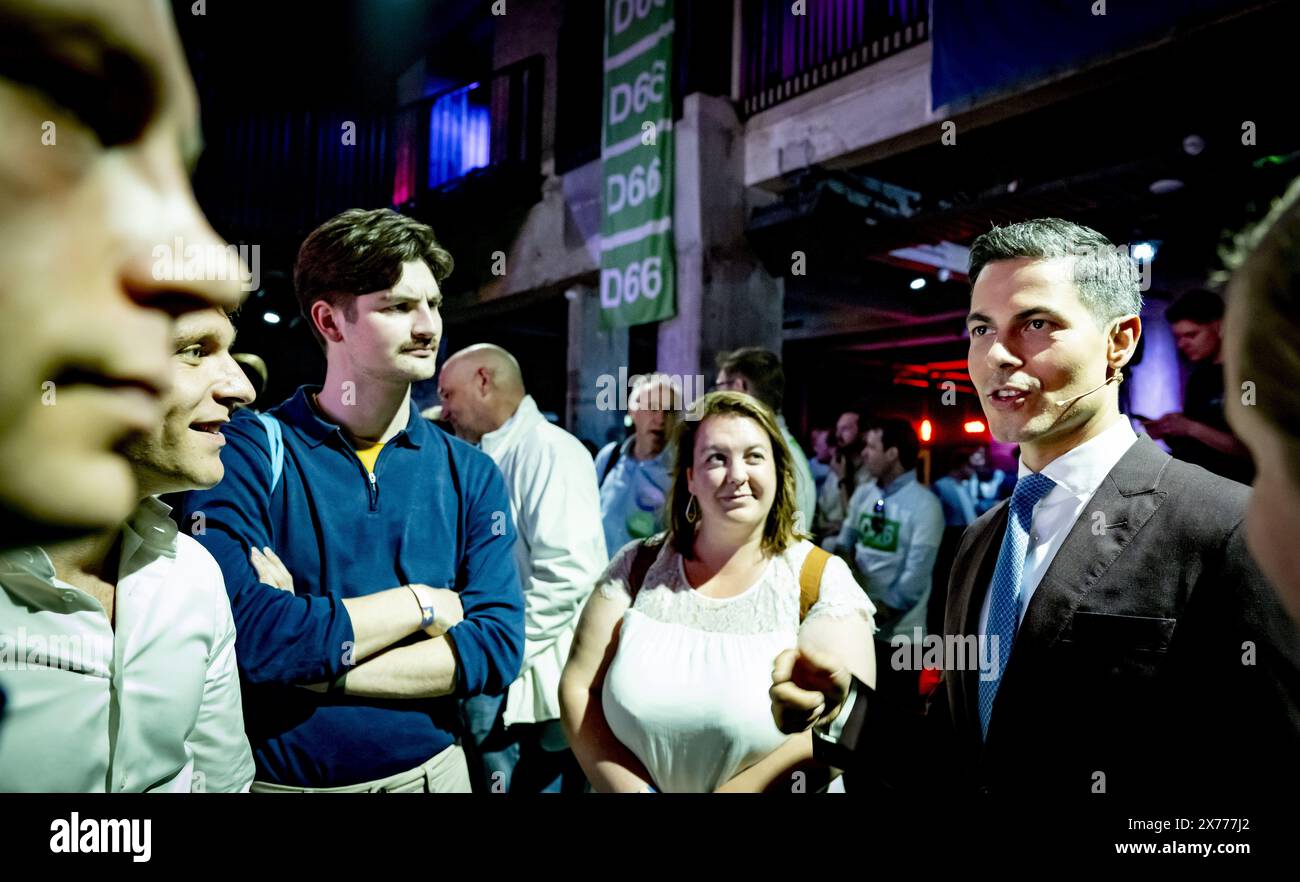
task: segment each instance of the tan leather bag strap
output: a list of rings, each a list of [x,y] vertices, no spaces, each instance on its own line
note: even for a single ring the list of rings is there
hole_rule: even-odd
[[[819,547],[814,546],[807,555],[800,571],[800,624],[804,621],[810,609],[819,599],[821,578],[826,565],[831,557],[830,553]]]
[[[800,571],[800,611],[799,622],[803,622],[812,606],[817,603],[820,593],[820,583],[824,569],[831,557],[830,553],[814,545],[806,557]],[[634,600],[642,585],[646,574],[656,557],[660,548],[660,544],[650,544],[648,540],[643,542],[636,548],[628,580],[629,593]]]

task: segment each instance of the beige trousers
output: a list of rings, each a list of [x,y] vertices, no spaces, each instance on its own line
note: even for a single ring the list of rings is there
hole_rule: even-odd
[[[256,781],[251,784],[250,793],[394,793],[411,792],[434,793],[471,793],[470,777],[464,752],[460,745],[453,744],[418,767],[385,778],[353,785],[325,788],[313,788],[281,785]]]

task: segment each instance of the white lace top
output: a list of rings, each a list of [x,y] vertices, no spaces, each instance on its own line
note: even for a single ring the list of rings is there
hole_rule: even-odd
[[[703,596],[687,583],[680,555],[666,543],[647,572],[633,606],[624,615],[617,650],[603,683],[602,707],[611,730],[645,765],[660,792],[710,792],[779,746],[785,739],[772,720],[769,695],[773,660],[781,651],[796,646],[799,633],[799,571],[813,544],[803,540],[770,561],[757,582],[739,595],[720,599]],[[818,601],[809,611],[805,623],[824,617],[861,616],[874,632],[874,607],[852,577],[843,559],[831,558],[823,572]],[[597,584],[604,597],[627,596],[627,581],[638,542],[622,547]]]

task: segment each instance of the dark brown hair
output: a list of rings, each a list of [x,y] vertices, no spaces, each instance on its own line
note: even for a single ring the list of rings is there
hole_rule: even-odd
[[[695,525],[687,520],[685,513],[691,496],[687,483],[687,469],[694,467],[694,447],[702,422],[709,417],[727,415],[748,418],[758,423],[770,438],[777,480],[774,499],[763,530],[762,549],[769,556],[778,555],[805,535],[798,529],[795,473],[790,453],[771,410],[753,396],[735,391],[715,391],[704,396],[692,407],[690,417],[678,424],[673,436],[673,474],[666,504],[666,522],[667,538],[678,552],[688,559],[693,556]]]
[[[300,248],[294,270],[294,288],[302,312],[317,340],[324,346],[324,341],[310,315],[312,305],[319,299],[342,309],[348,321],[356,320],[354,297],[391,288],[400,279],[403,263],[415,260],[424,260],[439,283],[449,276],[454,266],[452,255],[440,246],[429,226],[389,209],[350,209],[324,222],[309,235]]]
[[[750,393],[778,415],[782,410],[785,381],[785,377],[780,358],[771,351],[756,347],[745,347],[733,351],[720,353],[717,357],[717,369],[730,375],[738,374],[747,379]]]

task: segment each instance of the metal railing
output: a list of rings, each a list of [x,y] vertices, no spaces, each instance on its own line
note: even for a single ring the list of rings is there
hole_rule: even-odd
[[[803,14],[795,14],[790,0],[744,0],[742,5],[740,90],[741,112],[747,117],[926,40],[929,36],[928,0],[806,0]]]

